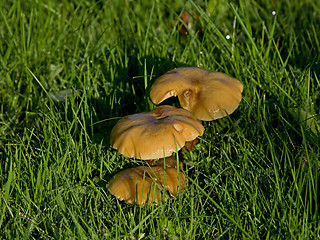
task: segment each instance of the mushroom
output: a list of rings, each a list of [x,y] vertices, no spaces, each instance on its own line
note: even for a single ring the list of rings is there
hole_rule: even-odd
[[[119,199],[131,204],[145,205],[147,203],[158,203],[167,198],[163,195],[164,191],[168,191],[170,195],[174,197],[186,188],[186,184],[185,175],[174,167],[168,167],[174,164],[174,160],[168,160],[169,164],[154,166],[152,167],[140,166],[133,168],[126,169],[114,175],[109,184],[109,189],[110,193]]]
[[[157,105],[166,99],[173,96],[178,96],[181,106],[192,113],[199,120],[209,121],[221,118],[231,114],[238,106],[241,100],[241,94],[243,90],[243,86],[241,82],[223,73],[218,72],[214,72],[199,68],[178,68],[168,72],[157,79],[151,88],[150,93],[150,97],[153,103]]]
[[[164,105],[156,108],[150,112],[140,113],[127,116],[120,119],[116,125],[112,128],[110,139],[111,146],[116,149],[122,154],[127,157],[145,160],[154,159],[171,156],[173,152],[180,150],[185,145],[186,141],[191,141],[202,135],[204,131],[204,128],[200,121],[195,118],[190,112],[182,108],[177,108],[170,106]]]
[[[159,203],[161,199],[161,190],[159,185],[149,176],[149,172],[147,171],[147,167],[139,166],[140,167],[131,168],[121,171],[115,175],[113,177],[109,183],[109,189],[110,193],[120,200],[124,201],[131,204],[136,203],[139,205],[144,205],[148,200],[151,202]]]

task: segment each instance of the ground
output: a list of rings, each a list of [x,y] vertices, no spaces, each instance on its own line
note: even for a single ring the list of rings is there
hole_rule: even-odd
[[[319,201],[320,133],[319,121],[320,103],[320,44],[320,7],[311,0],[273,1],[264,0],[216,1],[124,1],[15,1],[5,0],[0,3],[0,219],[0,235],[4,239],[19,238],[32,239],[216,239],[315,239],[320,237]],[[143,164],[143,162],[126,158],[110,147],[109,134],[116,122],[125,115],[151,110],[155,108],[149,98],[150,87],[158,77],[176,67],[200,67],[225,73],[241,81],[244,85],[243,98],[238,109],[228,117],[204,124],[205,132],[192,152],[183,151],[184,171],[188,179],[188,187],[184,192],[162,204],[141,208],[135,205],[127,205],[113,197],[107,190],[107,183],[112,176],[122,169]],[[179,106],[177,99],[171,99],[164,103]]]

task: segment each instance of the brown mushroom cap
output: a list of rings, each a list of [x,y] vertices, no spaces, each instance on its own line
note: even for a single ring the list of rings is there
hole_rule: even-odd
[[[125,156],[131,158],[133,157],[144,160],[153,159],[171,156],[173,152],[180,150],[184,146],[186,141],[190,141],[203,134],[204,128],[199,120],[196,119],[191,113],[184,109],[165,105],[158,107],[151,112],[141,113],[130,115],[120,119],[111,131],[110,142],[112,147],[116,149]]]
[[[179,176],[178,177],[178,172],[176,168],[166,168],[163,172],[163,167],[158,166],[154,167],[159,169],[156,176],[160,182],[164,185],[166,190],[170,193],[170,195],[174,197],[186,187],[185,175],[181,172],[179,172]]]
[[[109,184],[109,190],[111,194],[115,196],[119,199],[131,204],[135,203],[139,205],[144,205],[148,202],[149,203],[153,202],[158,203],[163,199],[163,189],[169,192],[171,196],[176,196],[180,192],[186,188],[186,184],[185,177],[183,173],[179,171],[179,175],[176,168],[167,167],[165,170],[163,166],[158,166],[148,167],[141,166],[137,167],[124,170],[116,174],[111,180]]]
[[[181,106],[194,114],[197,119],[208,121],[218,119],[226,116],[232,113],[238,106],[241,100],[241,94],[243,90],[243,86],[241,82],[223,73],[213,72],[199,68],[178,68],[168,72],[157,79],[151,88],[150,93],[150,98],[156,105],[168,98],[174,96],[178,96]]]
[[[136,203],[139,205],[144,205],[148,199],[151,202],[159,203],[161,200],[161,194],[160,187],[155,181],[154,183],[152,179],[146,171],[145,171],[147,167],[139,166],[139,167],[127,169],[120,172],[113,176],[113,177],[109,183],[109,189],[110,193],[119,199],[131,204]]]

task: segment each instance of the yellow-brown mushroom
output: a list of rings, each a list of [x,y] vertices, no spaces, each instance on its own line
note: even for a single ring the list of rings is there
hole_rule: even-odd
[[[242,98],[241,94],[243,90],[243,86],[240,81],[223,73],[217,72],[213,72],[199,68],[178,68],[168,72],[157,79],[151,88],[150,95],[151,100],[157,105],[166,99],[173,96],[178,96],[181,106],[194,114],[196,118],[200,120],[209,121],[221,118],[231,114],[238,106]]]
[[[150,167],[142,166],[127,169],[120,172],[113,176],[113,177],[109,183],[109,189],[110,193],[119,199],[131,204],[145,205],[151,203],[158,203],[167,198],[163,195],[164,191],[168,191],[170,195],[174,197],[186,188],[186,182],[184,174],[173,166],[176,165],[176,161],[168,159],[168,164],[162,165],[164,163],[159,161],[159,165]],[[169,167],[171,165],[174,167]]]
[[[164,106],[160,106],[150,112],[140,113],[127,116],[119,120],[118,122],[111,131],[110,142],[111,146],[116,149],[122,154],[127,157],[145,160],[154,159],[171,156],[173,152],[175,152],[181,149],[185,145],[186,141],[191,141],[203,134],[204,128],[200,121],[195,118],[190,112],[182,108],[177,108],[165,105]]]

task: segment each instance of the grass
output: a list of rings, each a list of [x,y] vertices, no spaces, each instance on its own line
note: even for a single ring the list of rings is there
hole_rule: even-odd
[[[136,1],[18,1],[0,2],[0,234],[3,239],[71,239],[312,239],[320,239],[319,197],[320,139],[319,115],[320,109],[320,53],[319,34],[320,8],[312,0],[272,1],[263,0],[219,1]],[[156,78],[173,68],[183,66],[196,66],[226,73],[240,80],[244,85],[243,99],[238,109],[229,117],[204,124],[206,129],[194,151],[184,153],[185,172],[189,179],[188,188],[176,198],[159,205],[142,208],[125,204],[115,199],[106,189],[106,182],[118,171],[142,163],[123,157],[109,146],[109,132],[120,117],[155,108],[148,96],[150,87]],[[194,20],[187,36],[179,36],[179,16],[184,11],[188,11]]]

